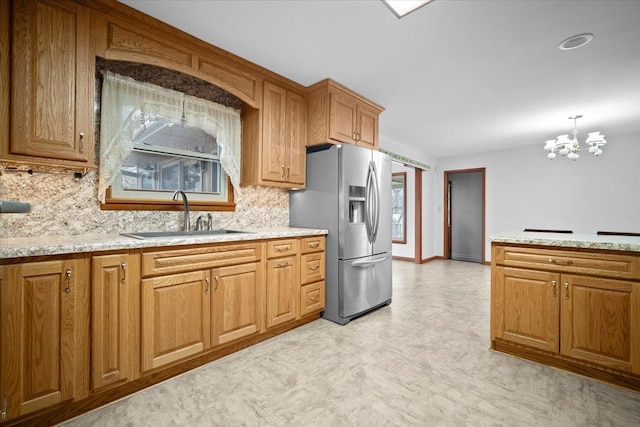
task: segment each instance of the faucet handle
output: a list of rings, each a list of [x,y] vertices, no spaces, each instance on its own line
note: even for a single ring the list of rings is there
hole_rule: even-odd
[[[213,218],[211,213],[207,213],[207,230],[211,231],[213,226]]]
[[[199,231],[203,230],[203,219],[201,215],[199,215],[196,220],[196,226],[195,226],[197,231]]]

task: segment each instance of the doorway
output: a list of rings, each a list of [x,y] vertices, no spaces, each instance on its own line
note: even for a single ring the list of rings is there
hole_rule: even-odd
[[[485,253],[485,168],[444,171],[444,258],[456,260],[484,263]]]

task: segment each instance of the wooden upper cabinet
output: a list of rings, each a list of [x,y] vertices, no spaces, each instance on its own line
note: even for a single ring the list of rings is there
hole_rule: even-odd
[[[378,150],[379,139],[378,135],[379,117],[384,108],[358,95],[346,88],[331,80],[327,79],[317,83],[308,88],[308,124],[307,147],[327,143],[350,143]]]
[[[354,98],[342,93],[333,91],[329,93],[330,99],[330,106],[329,137],[334,140],[351,143],[356,143],[356,114],[357,104]]]
[[[305,97],[281,87],[264,81],[262,115],[262,125],[259,130],[256,119],[259,115],[258,110],[244,114],[243,127],[243,168],[242,177],[243,185],[259,185],[289,188],[298,188],[304,186],[306,170],[306,153],[305,149],[307,110]]]
[[[30,160],[43,164],[89,167],[93,166],[94,127],[93,122],[94,62],[89,50],[89,9],[73,1],[15,0],[13,4],[13,21],[11,79],[12,94],[11,101],[11,118],[12,128],[9,148],[3,148],[3,157],[12,160]]]
[[[2,369],[0,402],[6,402],[6,418],[9,419],[63,402],[86,397],[88,393],[87,373],[88,369],[88,266],[84,259],[46,261],[4,266],[2,270],[2,279],[0,315],[0,325],[2,337],[1,355]]]

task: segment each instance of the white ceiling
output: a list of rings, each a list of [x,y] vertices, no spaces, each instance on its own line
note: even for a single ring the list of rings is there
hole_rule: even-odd
[[[249,1],[121,0],[129,5],[206,41],[307,86],[329,77],[387,108],[381,117],[380,135],[437,157],[539,144],[560,134],[570,133],[574,123],[566,118],[577,113],[585,116],[577,122],[582,142],[588,131],[601,130],[610,144],[615,142],[615,135],[640,135],[640,0],[612,1],[437,0],[398,20],[381,1],[273,0]],[[593,42],[577,50],[561,51],[557,46],[564,39],[586,31],[595,35]]]

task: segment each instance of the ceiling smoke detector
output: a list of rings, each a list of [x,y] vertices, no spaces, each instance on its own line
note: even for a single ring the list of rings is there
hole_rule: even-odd
[[[563,41],[558,46],[560,50],[570,50],[578,48],[587,44],[594,38],[593,34],[588,33],[584,33],[570,37]]]

